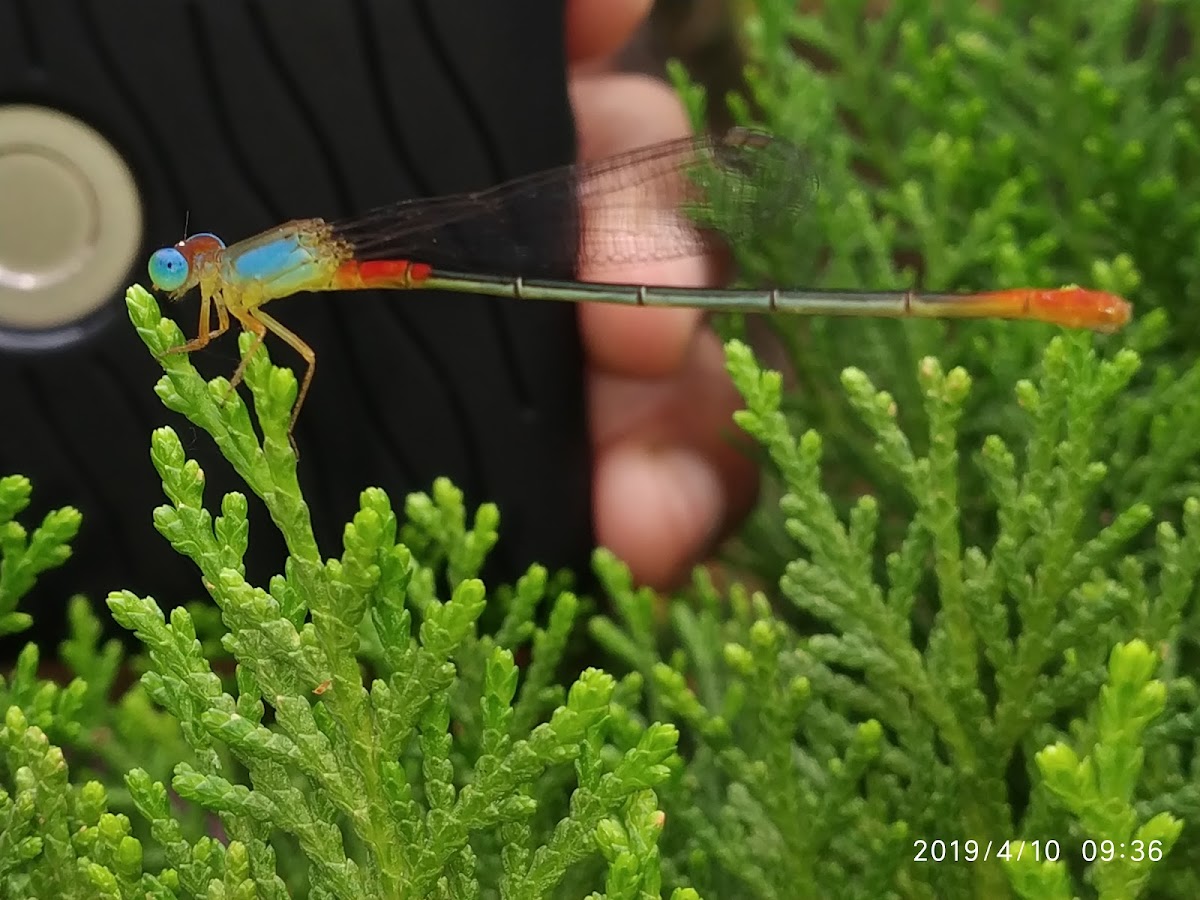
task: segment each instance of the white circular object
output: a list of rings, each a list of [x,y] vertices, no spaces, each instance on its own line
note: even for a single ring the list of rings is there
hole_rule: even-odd
[[[86,124],[55,109],[29,105],[0,106],[0,329],[39,331],[61,328],[85,321],[123,287],[142,242],[143,218],[141,202],[135,179],[123,158],[102,135]]]

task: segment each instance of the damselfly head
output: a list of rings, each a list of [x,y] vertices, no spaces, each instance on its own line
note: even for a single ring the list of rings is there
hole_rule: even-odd
[[[178,300],[198,284],[201,270],[206,260],[216,256],[225,249],[225,243],[218,237],[210,233],[200,233],[184,239],[173,246],[160,249],[150,256],[148,270],[153,286],[173,300]]]

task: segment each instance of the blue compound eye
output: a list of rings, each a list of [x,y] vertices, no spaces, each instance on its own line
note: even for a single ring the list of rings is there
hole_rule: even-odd
[[[189,275],[189,264],[184,255],[178,250],[172,247],[161,249],[153,253],[149,261],[148,270],[152,282],[157,289],[169,292],[179,290],[187,283]]]

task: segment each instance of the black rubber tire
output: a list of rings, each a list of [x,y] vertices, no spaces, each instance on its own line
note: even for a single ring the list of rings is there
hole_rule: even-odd
[[[565,86],[562,0],[489,3],[464,0],[0,0],[0,103],[35,103],[60,108],[100,130],[130,162],[145,200],[145,249],[128,280],[146,283],[145,254],[179,238],[187,213],[191,231],[212,231],[234,240],[298,216],[338,217],[397,199],[476,188],[571,160],[575,142]],[[493,500],[500,505],[502,539],[487,575],[509,581],[533,561],[584,570],[591,545],[589,472],[576,311],[569,305],[510,302],[450,295],[394,293],[305,296],[279,303],[272,311],[317,349],[319,370],[298,427],[302,478],[323,555],[339,555],[342,530],[364,486],[382,486],[396,503],[445,474],[464,490],[471,505]],[[152,428],[170,423],[208,474],[206,501],[214,509],[224,491],[245,489],[202,433],[160,405],[151,390],[161,371],[132,331],[119,292],[87,338],[51,352],[0,350],[0,474],[22,473],[34,480],[35,518],[57,505],[75,504],[85,516],[72,561],[43,579],[25,607],[36,616],[40,641],[58,636],[64,598],[79,591],[100,602],[110,589],[127,588],[167,606],[204,596],[198,573],[154,531],[151,511],[165,499],[147,453]],[[248,577],[260,585],[281,568],[285,550],[259,503],[253,499]],[[207,375],[230,374],[238,358],[231,334],[193,358]],[[195,298],[172,309],[187,335],[195,332]],[[302,362],[277,342],[272,357],[299,370]]]

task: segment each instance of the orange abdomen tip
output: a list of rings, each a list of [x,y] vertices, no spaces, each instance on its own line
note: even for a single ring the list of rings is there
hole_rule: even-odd
[[[1076,287],[1048,290],[1030,290],[1028,305],[1030,318],[1074,328],[1086,328],[1105,333],[1116,332],[1130,321],[1132,314],[1132,305],[1122,298],[1113,294]]]

